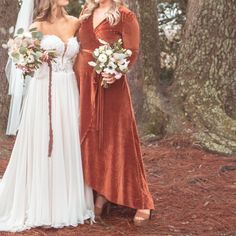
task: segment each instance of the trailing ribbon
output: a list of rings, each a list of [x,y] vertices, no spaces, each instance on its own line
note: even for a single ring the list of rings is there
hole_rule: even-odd
[[[48,152],[48,157],[50,158],[52,153],[53,145],[53,137],[52,120],[52,66],[51,61],[48,61],[49,71],[49,83],[48,96],[49,112],[49,135]]]
[[[94,69],[91,76],[91,78],[95,87],[94,93],[92,93],[92,97],[93,107],[94,110],[92,116],[96,116],[94,120],[96,121],[96,130],[98,133],[99,140],[98,141],[99,149],[100,151],[103,145],[103,139],[104,119],[104,95],[105,89],[101,86],[102,76],[98,74],[97,73]],[[94,52],[91,50],[85,49],[81,49],[81,52],[91,54]]]
[[[103,143],[103,137],[104,119],[104,90],[105,90],[101,85],[101,76],[97,74],[96,79],[96,99],[97,99],[96,103],[97,108],[96,121],[96,129],[99,133],[99,151],[102,147]]]

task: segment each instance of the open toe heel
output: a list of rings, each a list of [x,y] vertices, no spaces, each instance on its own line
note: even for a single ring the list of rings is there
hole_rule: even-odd
[[[138,210],[135,215],[134,220],[133,218],[134,225],[139,227],[144,226],[152,219],[152,211],[151,209],[149,214],[142,212],[141,212]]]

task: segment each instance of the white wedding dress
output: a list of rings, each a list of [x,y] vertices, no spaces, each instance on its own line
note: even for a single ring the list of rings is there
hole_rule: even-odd
[[[52,65],[52,114],[53,144],[52,155],[48,158],[49,128],[49,104],[48,100],[49,78],[49,68],[47,64],[42,65],[33,78],[30,79],[26,96],[24,100],[22,117],[18,133],[8,166],[0,183],[0,231],[10,231],[12,232],[21,231],[39,226],[48,226],[58,228],[65,226],[76,226],[83,223],[87,219],[94,220],[93,194],[91,189],[84,183],[81,159],[79,129],[79,97],[75,75],[73,71],[73,59],[78,52],[79,48],[76,38],[70,38],[68,42],[64,43],[61,39],[54,35],[45,35],[42,41],[41,46],[46,49],[56,49],[58,57]]]

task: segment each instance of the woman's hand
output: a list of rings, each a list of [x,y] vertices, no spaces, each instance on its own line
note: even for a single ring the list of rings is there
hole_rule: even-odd
[[[105,81],[105,83],[110,84],[112,84],[116,82],[116,77],[115,79],[114,75],[105,73],[105,72],[102,73],[103,81]]]

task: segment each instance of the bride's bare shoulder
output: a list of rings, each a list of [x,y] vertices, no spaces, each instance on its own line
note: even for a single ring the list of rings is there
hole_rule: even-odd
[[[77,31],[80,26],[80,22],[78,18],[70,15],[68,15],[66,17],[69,24],[71,24],[69,25],[73,27],[74,31],[74,32],[78,32]]]
[[[69,22],[75,25],[79,24],[79,18],[69,15],[66,16],[66,17]]]
[[[36,21],[37,22],[33,22],[30,26],[29,29],[31,29],[35,28],[39,31],[43,30],[42,29],[42,22]]]

